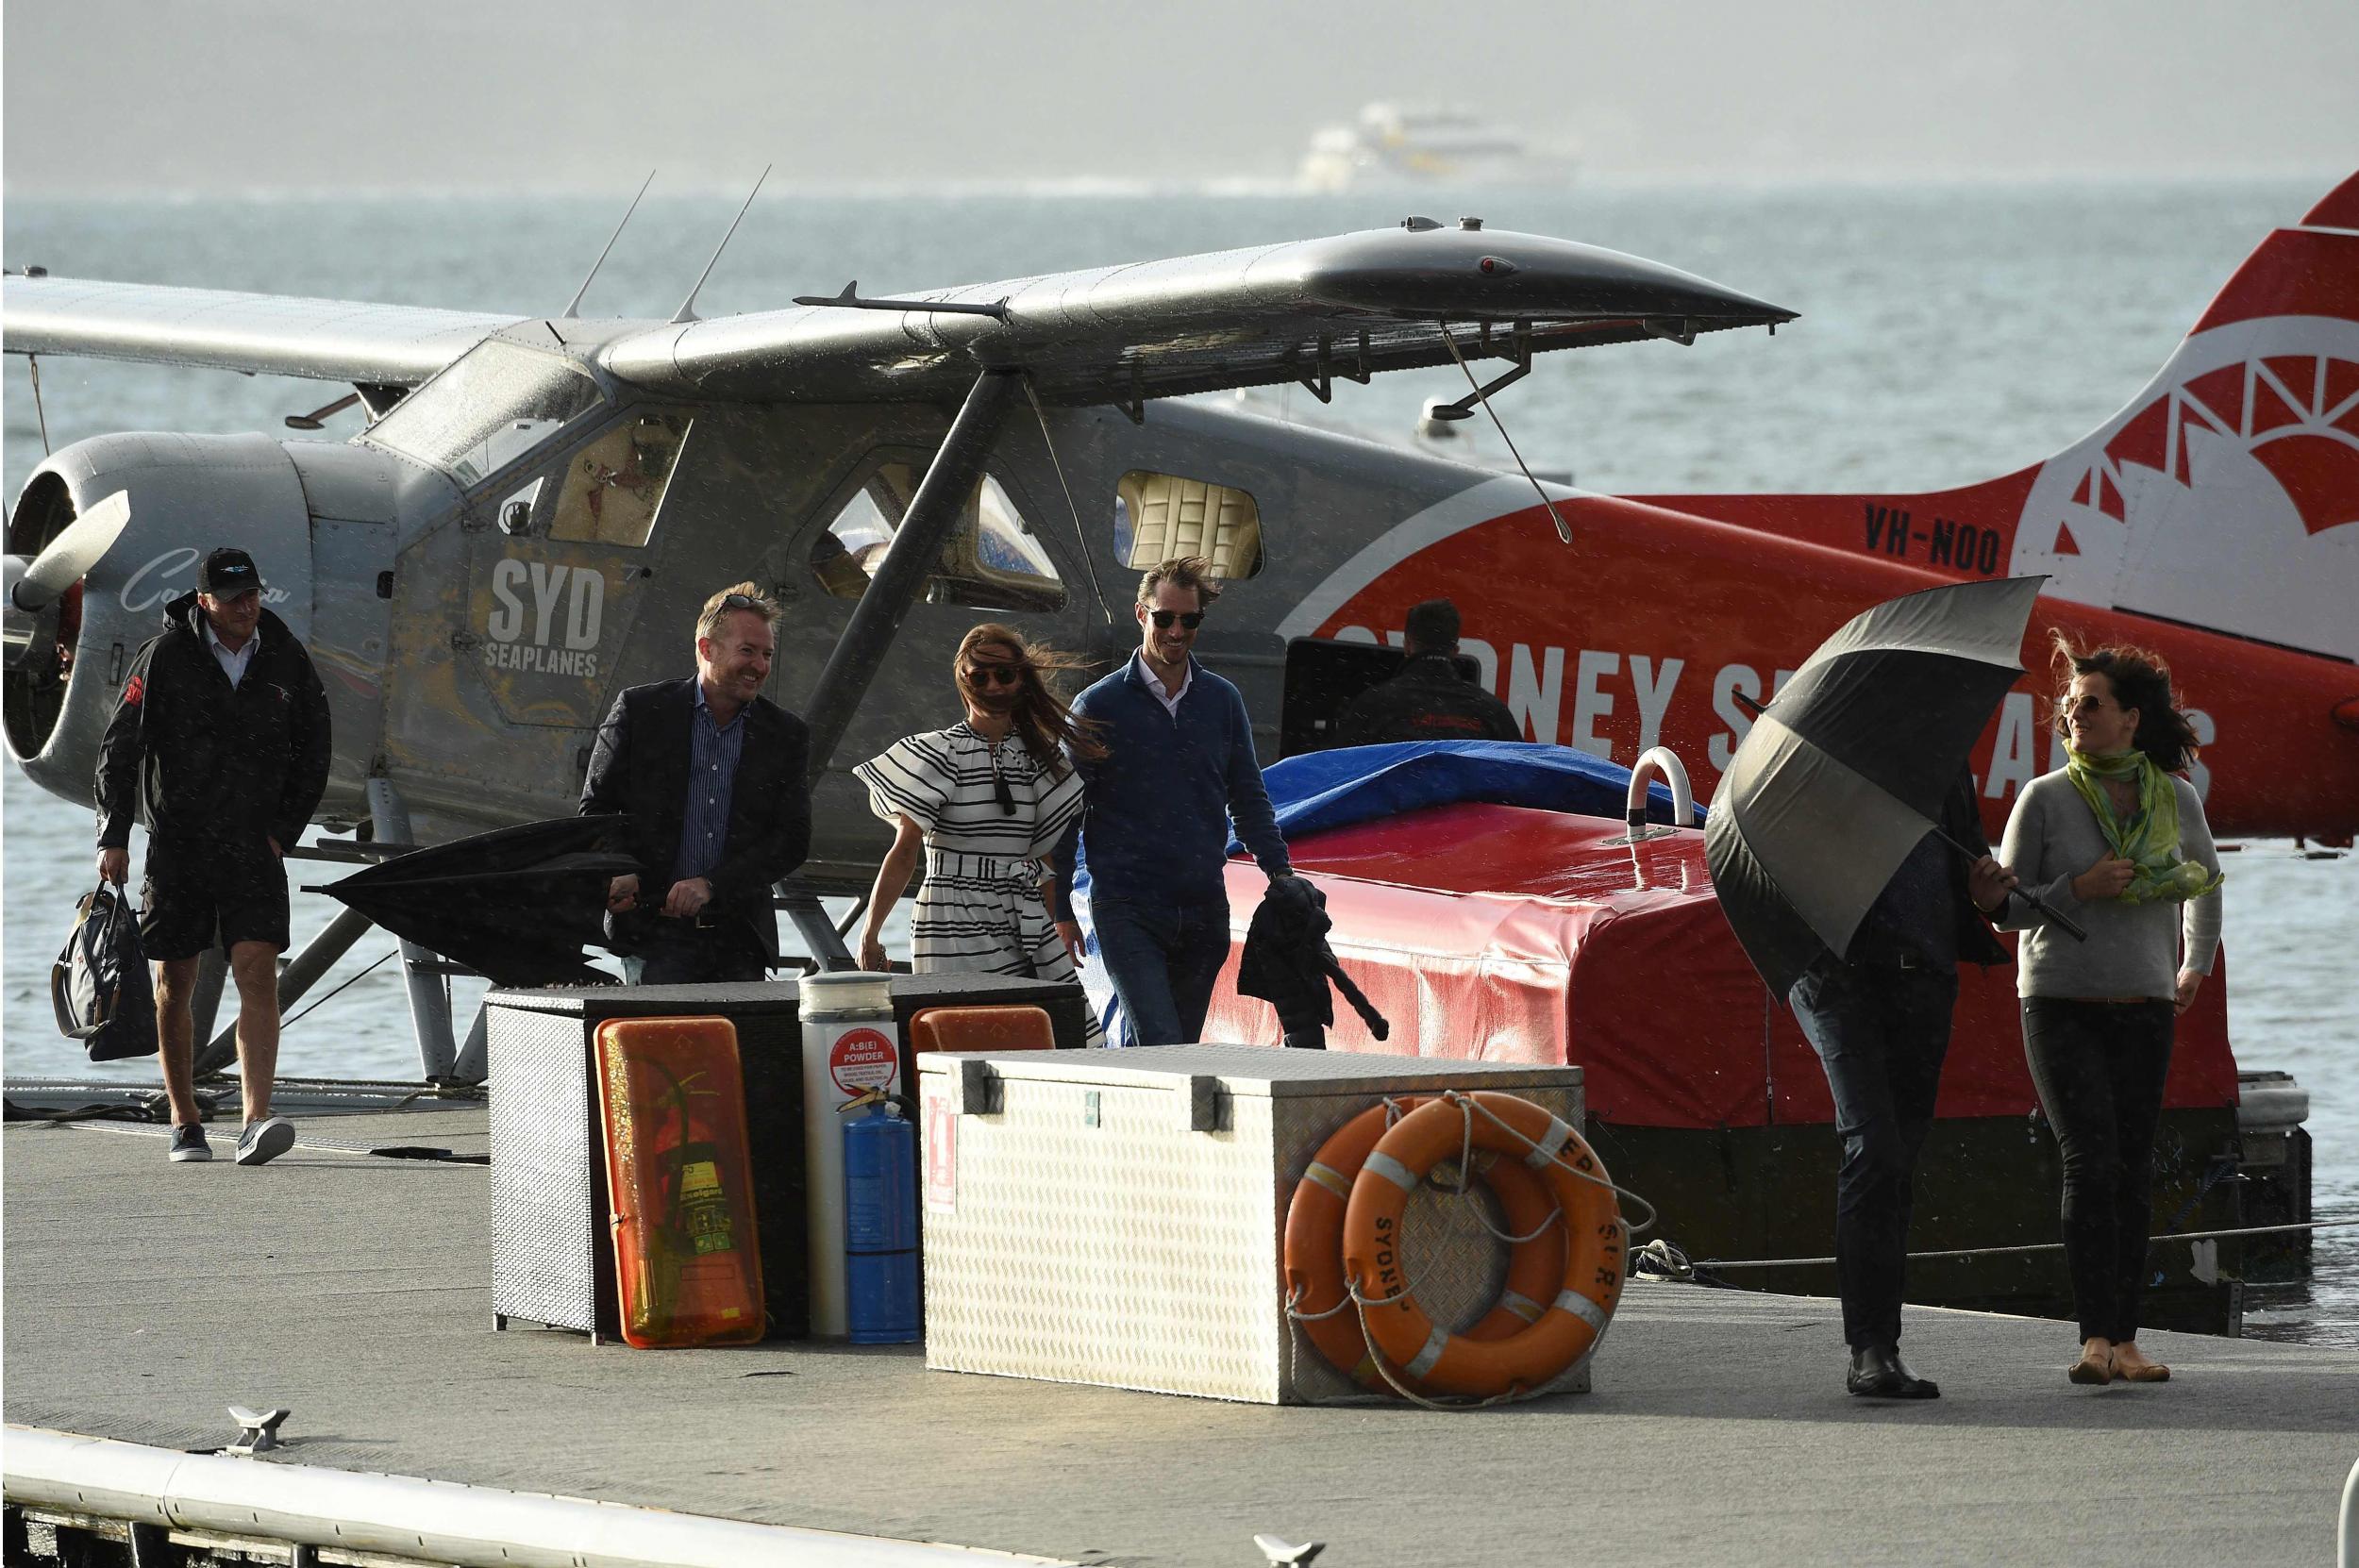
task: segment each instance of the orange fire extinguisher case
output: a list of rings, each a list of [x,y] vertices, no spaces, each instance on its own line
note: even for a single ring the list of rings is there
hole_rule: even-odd
[[[743,1087],[734,1027],[723,1017],[613,1019],[598,1026],[595,1041],[623,1338],[634,1347],[664,1347],[751,1343],[763,1339],[766,1326],[747,1147]]]

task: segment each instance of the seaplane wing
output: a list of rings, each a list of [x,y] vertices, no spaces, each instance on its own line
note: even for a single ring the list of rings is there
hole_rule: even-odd
[[[1324,395],[1334,379],[1481,359],[1527,360],[1530,353],[1659,337],[1684,343],[1702,332],[1793,320],[1794,313],[1666,266],[1564,240],[1419,222],[1414,226],[934,291],[885,300],[810,295],[792,309],[699,320],[550,324],[560,342],[596,342],[596,359],[620,381],[704,400],[778,402],[936,402],[956,399],[982,370],[1023,369],[1048,402],[1137,406],[1151,398],[1301,380]],[[533,318],[33,276],[8,277],[0,320],[8,352],[129,359],[390,386],[415,386],[488,336]]]
[[[1702,331],[1789,321],[1795,314],[1678,270],[1615,252],[1545,237],[1416,222],[1391,229],[944,290],[883,302],[860,300],[855,285],[835,300],[801,299],[797,309],[677,324],[611,342],[603,359],[624,379],[747,400],[866,401],[954,398],[984,369],[1025,369],[1045,399],[1070,404],[1121,404],[1236,387],[1303,381],[1324,395],[1333,379],[1451,363],[1452,342],[1467,360],[1659,336],[1684,342]]]
[[[0,297],[0,337],[8,353],[116,359],[388,386],[415,386],[493,333],[520,318],[432,309],[35,275],[8,275]]]

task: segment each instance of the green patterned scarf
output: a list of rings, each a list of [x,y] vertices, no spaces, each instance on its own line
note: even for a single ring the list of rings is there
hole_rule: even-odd
[[[2114,854],[2135,862],[2133,876],[2117,899],[2128,904],[2186,900],[2214,891],[2225,880],[2195,861],[2179,859],[2180,834],[2177,800],[2173,778],[2138,749],[2114,755],[2095,755],[2066,747],[2066,772],[2075,788],[2093,811]],[[2125,822],[2116,811],[2112,798],[2100,780],[2135,778],[2139,807]]]

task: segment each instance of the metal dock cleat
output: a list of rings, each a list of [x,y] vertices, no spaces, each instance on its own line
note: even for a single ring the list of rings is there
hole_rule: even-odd
[[[291,1412],[290,1409],[280,1408],[259,1412],[242,1407],[228,1406],[227,1412],[241,1425],[240,1438],[224,1451],[228,1454],[249,1457],[279,1447],[277,1429]]]

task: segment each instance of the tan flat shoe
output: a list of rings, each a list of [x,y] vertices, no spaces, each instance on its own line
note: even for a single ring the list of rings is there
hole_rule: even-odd
[[[2109,1353],[2101,1358],[2083,1357],[2069,1366],[2066,1373],[2068,1380],[2076,1385],[2101,1386],[2110,1382],[2115,1376]]]
[[[2121,1380],[2136,1383],[2158,1383],[2169,1380],[2171,1374],[2168,1365],[2149,1360],[2127,1366],[2116,1365],[2113,1376]]]

